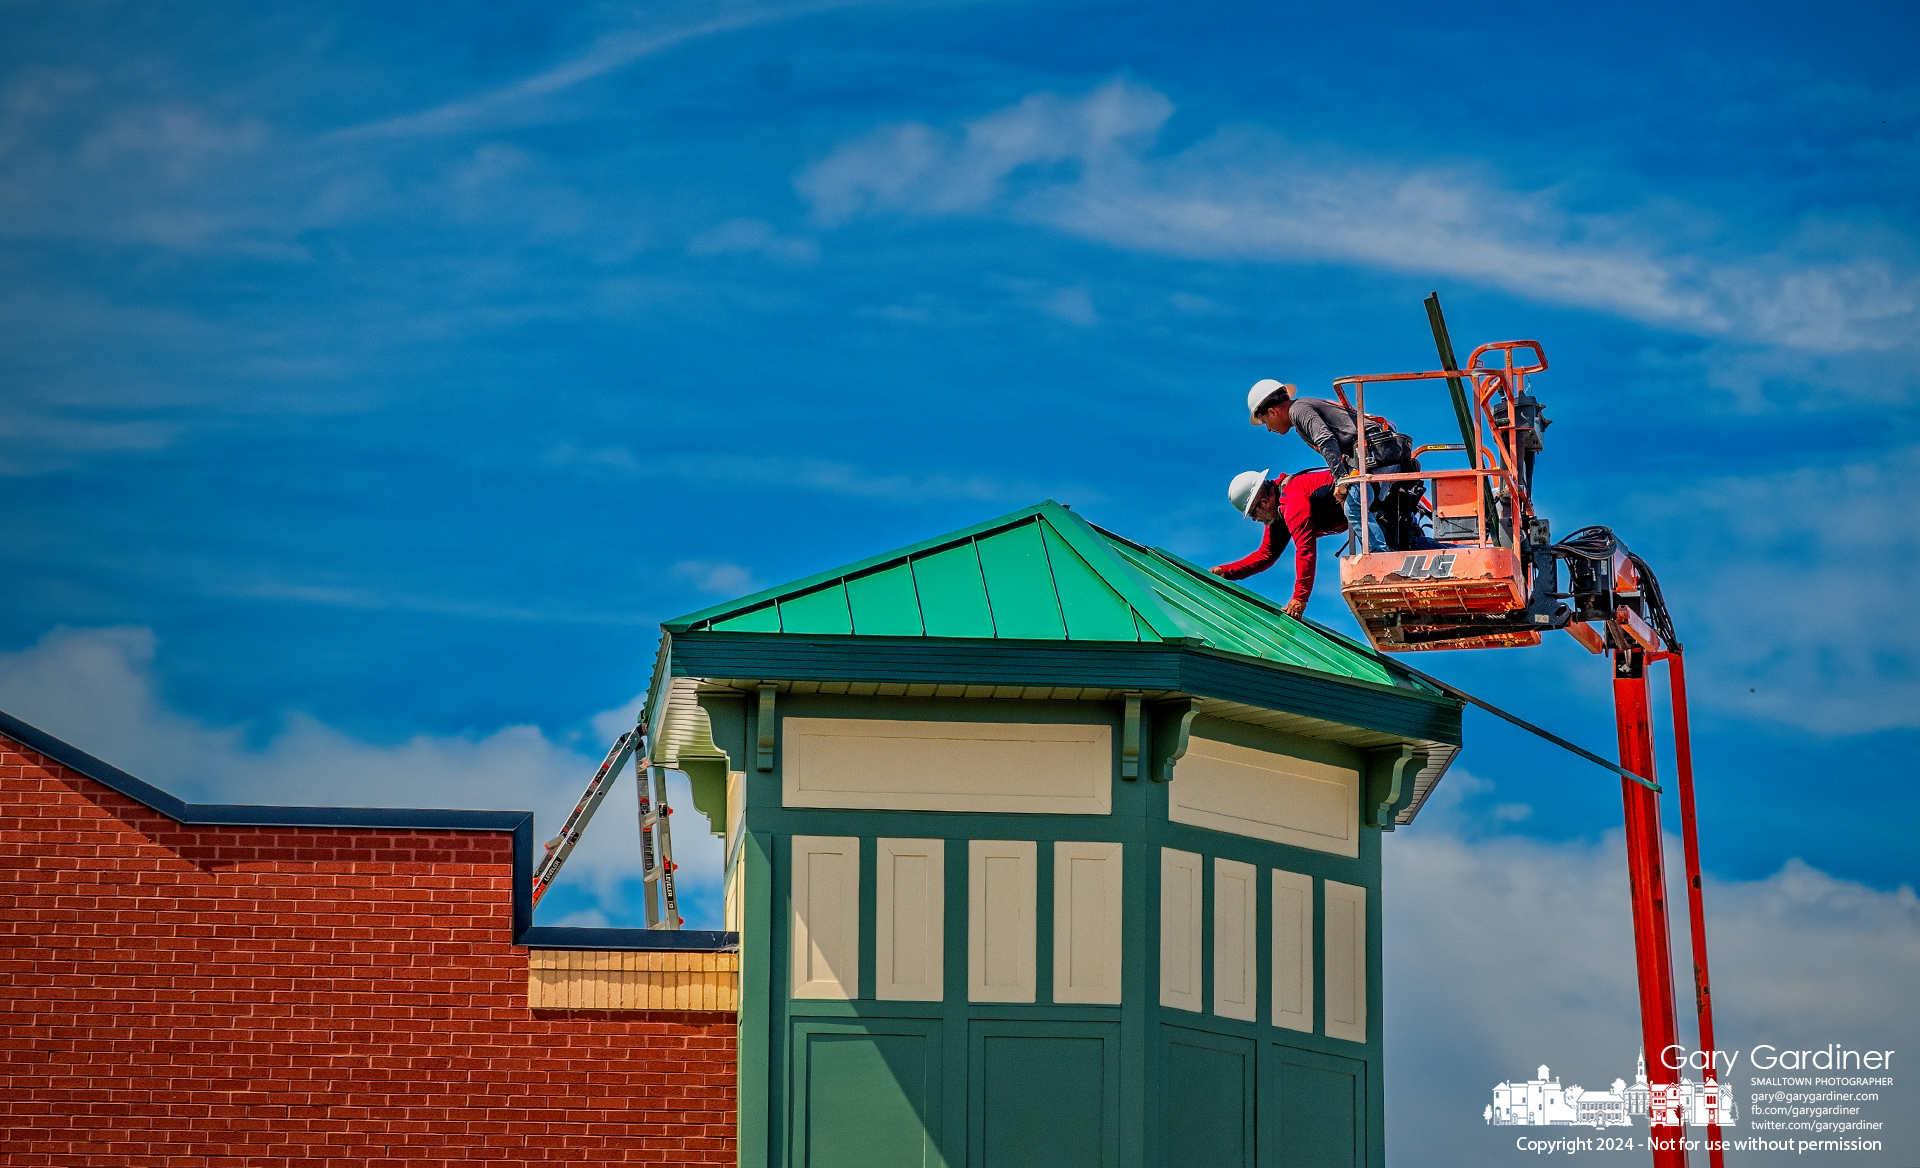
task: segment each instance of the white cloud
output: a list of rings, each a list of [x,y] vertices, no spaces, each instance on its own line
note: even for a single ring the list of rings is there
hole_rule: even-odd
[[[730,596],[743,596],[759,590],[759,586],[750,570],[739,565],[722,561],[687,560],[674,563],[669,570],[673,576],[689,583],[699,591]]]
[[[111,119],[88,135],[79,147],[78,157],[88,168],[110,170],[129,154],[154,160],[157,172],[176,182],[194,177],[201,162],[227,155],[245,155],[258,149],[269,138],[265,124],[254,117],[223,125],[204,113],[188,107],[177,106],[157,109],[131,108],[117,111]]]
[[[108,452],[156,450],[167,445],[181,429],[177,425],[144,420],[95,419],[53,409],[37,409],[22,401],[0,417],[0,475],[32,475],[67,469],[82,462],[86,455]]]
[[[1088,328],[1099,323],[1099,315],[1088,292],[1084,288],[1074,287],[1059,290],[1045,300],[1043,306],[1047,312],[1061,319]]]
[[[1511,1131],[1490,1145],[1479,1114],[1497,1081],[1530,1076],[1544,1062],[1567,1082],[1603,1089],[1617,1076],[1632,1077],[1640,1030],[1622,835],[1614,830],[1596,842],[1553,843],[1516,837],[1471,840],[1456,832],[1443,811],[1385,839],[1384,912],[1390,1144],[1395,1155],[1438,1166],[1481,1166],[1512,1150]],[[1745,1051],[1762,1042],[1796,1049],[1836,1043],[1862,1049],[1911,1049],[1920,1036],[1920,1016],[1907,1005],[1914,970],[1920,967],[1920,905],[1910,887],[1876,890],[1790,860],[1765,880],[1707,880],[1705,890],[1718,1046]],[[1681,1042],[1694,1046],[1686,918],[1676,847],[1669,848]],[[1874,1118],[1892,1118],[1900,1109],[1883,1103]],[[1746,1083],[1745,1061],[1729,1082]]]
[[[551,469],[594,479],[668,479],[709,491],[719,484],[732,491],[765,488],[805,491],[832,496],[916,505],[932,500],[967,500],[1025,505],[1050,497],[1083,504],[1100,502],[1103,494],[1074,483],[1043,484],[1034,481],[938,471],[907,471],[823,459],[687,454],[637,456],[627,445],[581,447],[563,442],[549,449],[541,460]]]
[[[533,76],[423,111],[339,131],[335,137],[346,139],[377,138],[406,138],[459,132],[529,120],[544,100],[673,47],[708,37],[852,6],[847,0],[796,5],[730,5],[732,11],[672,27],[624,28],[602,35],[584,50]],[[703,5],[694,11],[709,13],[713,7]]]
[[[810,262],[818,258],[819,248],[814,240],[781,236],[770,224],[758,219],[732,219],[697,235],[689,242],[687,250],[690,255],[705,256],[732,254],[759,254],[782,261],[800,263]]]
[[[369,743],[299,713],[289,714],[264,738],[244,726],[210,726],[170,708],[157,691],[154,672],[156,641],[150,629],[57,629],[27,649],[0,655],[0,709],[191,802],[534,810],[538,842],[556,832],[616,735],[633,725],[639,697],[592,718],[593,737],[579,743],[558,741],[533,725],[505,726],[477,735],[416,735],[400,743]],[[630,767],[616,784],[564,870],[561,883],[589,897],[600,920],[641,924],[639,905],[626,899],[641,871],[633,779]],[[717,906],[721,847],[693,806],[685,778],[671,775],[670,798],[679,809],[674,840],[685,898]],[[715,927],[689,914],[689,924]]]
[[[827,224],[879,213],[1001,215],[1129,248],[1205,259],[1342,262],[1463,279],[1541,300],[1596,309],[1700,335],[1753,338],[1813,351],[1883,350],[1908,345],[1920,319],[1920,275],[1884,257],[1889,249],[1865,247],[1832,259],[1805,258],[1787,244],[1735,254],[1686,247],[1711,218],[1705,212],[1652,203],[1606,215],[1564,209],[1555,190],[1511,191],[1473,167],[1413,168],[1378,159],[1338,157],[1289,142],[1266,128],[1233,125],[1186,149],[1161,155],[1152,149],[1174,106],[1162,93],[1122,78],[1076,98],[1043,93],[950,129],[918,123],[886,126],[842,145],[797,177],[796,186]]]

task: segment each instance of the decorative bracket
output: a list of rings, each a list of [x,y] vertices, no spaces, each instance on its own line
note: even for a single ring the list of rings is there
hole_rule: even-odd
[[[1136,780],[1139,776],[1141,701],[1141,691],[1126,691],[1121,758],[1121,773],[1124,780]]]
[[[1388,831],[1394,830],[1397,813],[1411,800],[1413,776],[1425,765],[1426,754],[1408,743],[1366,751],[1368,788],[1366,826]]]
[[[775,734],[775,698],[777,690],[773,684],[762,684],[758,687],[759,703],[756,724],[757,732],[756,769],[762,773],[773,770]]]
[[[1168,704],[1169,712],[1178,711],[1178,721],[1169,752],[1163,760],[1157,773],[1153,776],[1155,781],[1166,782],[1173,780],[1175,766],[1188,750],[1190,730],[1194,719],[1198,712],[1198,699],[1181,699]]]

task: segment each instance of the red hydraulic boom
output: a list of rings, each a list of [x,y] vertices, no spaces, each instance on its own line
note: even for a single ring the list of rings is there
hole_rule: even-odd
[[[1727,1114],[1732,1092],[1715,1081],[1711,991],[1706,948],[1682,648],[1652,570],[1606,527],[1587,527],[1556,543],[1533,506],[1533,469],[1549,423],[1527,381],[1549,367],[1541,345],[1529,340],[1490,343],[1473,350],[1463,369],[1455,363],[1436,294],[1426,303],[1444,368],[1432,371],[1339,377],[1335,394],[1366,418],[1368,386],[1446,382],[1461,426],[1462,444],[1423,447],[1416,454],[1455,450],[1465,455],[1465,467],[1347,475],[1342,481],[1360,493],[1363,532],[1375,486],[1423,495],[1439,550],[1355,553],[1341,559],[1342,594],[1371,644],[1383,653],[1538,645],[1545,633],[1564,629],[1590,651],[1611,658],[1644,1050],[1648,1056],[1653,1158],[1656,1168],[1683,1168],[1687,1161],[1679,1072],[1665,1055],[1679,1046],[1647,669],[1663,661],[1668,667],[1700,1048],[1708,1054],[1703,1086],[1710,1164],[1722,1168],[1720,1120]],[[1368,425],[1359,425],[1355,464],[1365,469]]]

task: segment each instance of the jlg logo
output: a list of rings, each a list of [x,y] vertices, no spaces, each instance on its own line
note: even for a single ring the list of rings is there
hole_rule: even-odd
[[[1431,565],[1427,556],[1407,556],[1398,574],[1409,579],[1437,579],[1451,576],[1457,553],[1448,553],[1432,557]]]

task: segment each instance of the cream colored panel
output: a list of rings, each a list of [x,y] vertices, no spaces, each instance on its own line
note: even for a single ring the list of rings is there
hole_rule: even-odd
[[[876,935],[876,997],[882,1000],[938,1001],[943,999],[944,839],[882,839],[877,840]]]
[[[727,854],[731,856],[745,821],[746,776],[743,772],[733,771],[728,774],[726,789],[727,810],[725,827]]]
[[[727,808],[725,866],[723,876],[723,927],[730,931],[742,931],[744,919],[744,868],[740,862],[744,823],[745,775],[741,772],[730,772],[727,781]]]
[[[740,932],[744,930],[744,913],[745,865],[736,862],[726,872],[723,888],[723,926],[727,931]]]
[[[1033,841],[995,841],[969,840],[969,1001],[1034,1003],[1036,996],[1035,914],[1037,844]]]
[[[1109,815],[1113,769],[1109,726],[802,718],[783,719],[783,800],[786,806],[938,811]]]
[[[730,1012],[738,1010],[738,953],[565,951],[561,950],[534,950],[528,953],[530,1009],[656,1010]]]
[[[1161,889],[1160,1004],[1196,1012],[1202,1011],[1202,857],[1196,853],[1162,848]]]
[[[1054,846],[1053,1000],[1058,1003],[1120,1004],[1122,999],[1123,844],[1115,842],[1056,842]]]
[[[1169,787],[1169,818],[1176,822],[1352,857],[1359,853],[1359,777],[1356,771],[1212,740],[1194,738]]]
[[[1314,1029],[1313,1008],[1314,989],[1313,956],[1313,879],[1307,875],[1275,869],[1272,874],[1273,897],[1272,962],[1272,1021],[1275,1026],[1311,1033]]]
[[[856,998],[859,944],[859,883],[858,838],[852,837],[795,836],[791,839],[791,977],[793,998]]]
[[[1257,868],[1251,864],[1216,858],[1214,866],[1214,960],[1213,1009],[1217,1015],[1252,1021],[1257,1015]]]
[[[1328,1036],[1359,1042],[1367,1042],[1367,938],[1366,889],[1329,880],[1324,882],[1325,908],[1325,1031]]]

